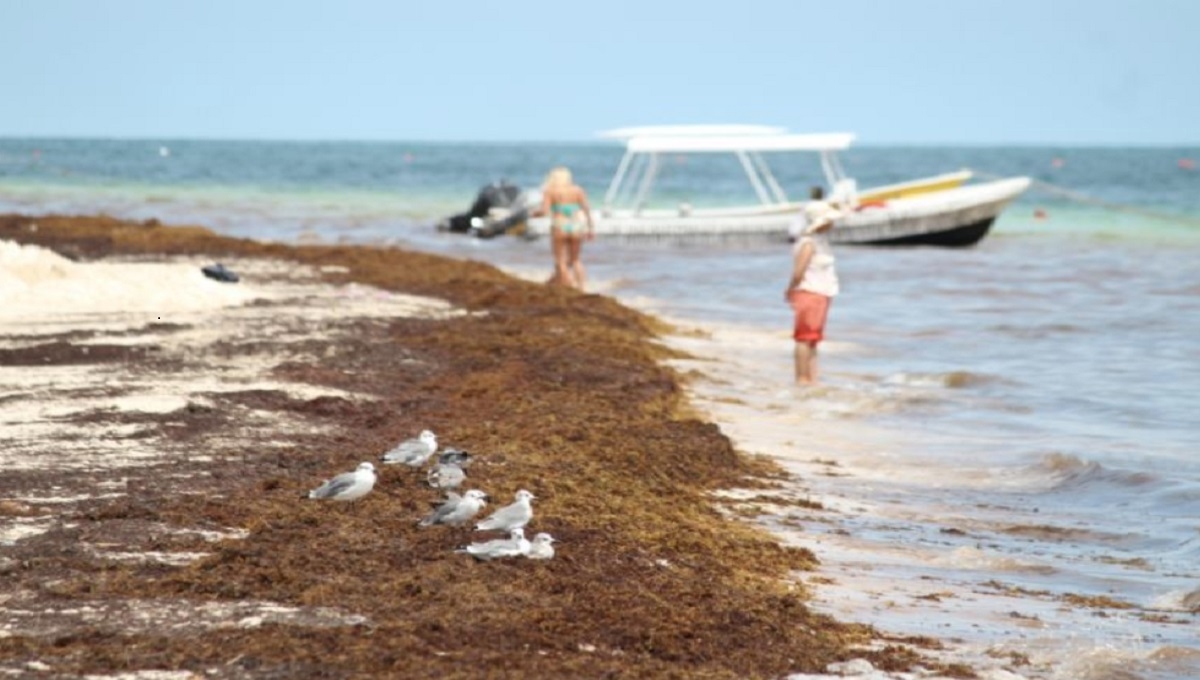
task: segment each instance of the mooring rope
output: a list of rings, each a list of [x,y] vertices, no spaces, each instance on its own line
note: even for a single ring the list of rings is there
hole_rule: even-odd
[[[1098,206],[1110,210],[1129,213],[1161,220],[1192,225],[1200,226],[1200,218],[1174,213],[1153,210],[1132,205],[1112,202],[1101,199],[1058,185],[1036,179],[1031,178],[1031,187],[1081,203]],[[1004,179],[1009,176],[1006,176],[972,170],[974,175],[987,179]]]

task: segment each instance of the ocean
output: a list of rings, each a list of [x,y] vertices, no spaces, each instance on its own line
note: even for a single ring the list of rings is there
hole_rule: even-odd
[[[843,156],[845,168],[864,187],[968,168],[980,177],[1028,175],[1035,185],[1004,212],[986,239],[968,249],[843,246],[836,251],[843,292],[834,302],[821,355],[822,385],[802,391],[791,384],[790,310],[782,300],[791,260],[786,242],[702,243],[597,240],[584,248],[592,290],[661,316],[682,330],[666,341],[696,355],[680,362],[696,401],[745,452],[774,455],[796,474],[794,491],[825,509],[766,508],[759,519],[787,541],[814,549],[824,567],[799,579],[813,583],[814,606],[845,620],[861,621],[898,635],[926,635],[945,640],[973,662],[1003,664],[1028,678],[1200,678],[1200,318],[1200,148],[860,147]],[[528,144],[0,139],[0,212],[94,214],[206,226],[223,233],[265,240],[391,245],[474,259],[537,280],[551,272],[548,243],[509,236],[486,240],[435,231],[437,220],[468,208],[481,185],[500,179],[535,188],[549,167],[565,163],[598,204],[622,152],[610,144]],[[663,204],[722,205],[755,200],[734,159],[674,157],[667,162],[654,200]],[[815,158],[770,158],[780,184],[797,197],[821,177]]]

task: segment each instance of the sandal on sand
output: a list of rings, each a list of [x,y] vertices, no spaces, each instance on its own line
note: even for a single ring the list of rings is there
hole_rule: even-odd
[[[215,264],[202,267],[202,272],[207,277],[218,281],[232,283],[239,282],[240,278],[237,274],[225,268],[223,264],[217,263]]]

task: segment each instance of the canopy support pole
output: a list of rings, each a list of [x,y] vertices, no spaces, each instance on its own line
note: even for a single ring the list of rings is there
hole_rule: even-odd
[[[775,198],[778,203],[785,205],[788,201],[786,194],[780,186],[762,155],[757,152],[750,154],[757,166],[760,174],[762,175]]]
[[[846,175],[842,166],[839,156],[833,152],[829,152],[831,162],[835,169],[839,181],[846,179]]]
[[[844,178],[844,174],[841,166],[836,156],[831,151],[822,151],[820,155],[822,166],[831,191],[840,180]]]
[[[633,154],[629,151],[626,151],[621,160],[616,173],[610,184],[605,196],[603,208],[609,209],[618,195],[623,180],[631,162]]]
[[[613,200],[613,209],[625,205],[631,205],[634,193],[642,180],[649,162],[646,154],[636,153],[631,152],[632,156],[627,171],[626,179],[622,184]]]
[[[634,213],[639,213],[643,205],[655,178],[659,170],[659,153],[651,153],[647,167],[633,205]]]
[[[736,154],[742,165],[761,203],[765,205],[769,205],[771,200],[753,164],[745,151],[737,150]]]

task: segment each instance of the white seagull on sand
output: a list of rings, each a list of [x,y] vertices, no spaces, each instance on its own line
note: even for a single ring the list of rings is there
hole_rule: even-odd
[[[447,500],[436,508],[432,513],[419,522],[419,526],[429,526],[437,524],[456,526],[461,525],[470,520],[486,506],[486,494],[480,490],[470,489],[461,496],[453,492],[447,493]]]
[[[515,501],[508,505],[495,511],[492,515],[476,524],[476,530],[485,530],[508,531],[519,528],[524,528],[532,518],[533,513],[531,503],[536,497],[527,490],[521,489],[515,495]]]
[[[500,539],[470,544],[461,550],[480,560],[488,560],[506,557],[514,557],[527,554],[531,546],[530,542],[525,538],[523,529],[515,528],[510,531],[510,537],[506,539]]]
[[[417,437],[405,440],[383,455],[382,459],[384,463],[391,464],[402,463],[414,467],[418,467],[424,464],[426,460],[436,452],[438,446],[436,436],[431,430],[423,430]]]
[[[556,541],[550,534],[542,532],[535,535],[530,545],[529,550],[524,554],[530,559],[550,559],[554,557],[555,550],[552,544]]]
[[[308,492],[307,497],[311,499],[325,499],[343,501],[353,501],[363,497],[371,491],[377,479],[374,465],[369,462],[362,462],[355,471],[340,474],[326,481],[318,487]]]
[[[426,476],[428,483],[431,487],[445,489],[457,489],[465,480],[466,476],[464,471],[459,465],[439,463],[430,469]]]

